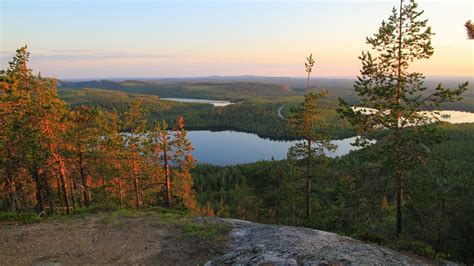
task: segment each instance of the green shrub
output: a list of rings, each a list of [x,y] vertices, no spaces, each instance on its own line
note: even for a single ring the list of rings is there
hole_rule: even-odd
[[[436,259],[441,259],[444,257],[440,254],[437,254],[432,248],[431,246],[421,241],[413,240],[397,240],[391,243],[390,242],[390,246],[398,250],[405,251],[418,255],[425,257]]]
[[[358,239],[365,242],[370,242],[379,244],[383,244],[387,242],[387,239],[378,234],[371,232],[367,230],[361,230],[351,235],[352,238]]]
[[[36,223],[41,221],[41,218],[35,213],[27,212],[23,213],[7,212],[0,212],[0,220],[7,221],[15,222],[19,222],[25,224],[29,224]]]

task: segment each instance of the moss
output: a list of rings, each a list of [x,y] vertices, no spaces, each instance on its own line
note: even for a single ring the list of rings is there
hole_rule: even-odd
[[[231,227],[227,224],[219,222],[212,222],[206,221],[202,222],[196,221],[190,221],[184,225],[184,232],[185,236],[190,237],[196,237],[207,240],[225,240]]]

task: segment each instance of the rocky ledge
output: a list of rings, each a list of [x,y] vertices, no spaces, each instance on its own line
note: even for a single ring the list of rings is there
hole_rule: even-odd
[[[374,244],[365,243],[354,239],[323,231],[306,228],[285,226],[259,224],[241,220],[214,218],[205,218],[215,221],[222,221],[229,224],[232,228],[230,235],[230,250],[225,254],[206,263],[206,265],[239,264],[252,264],[303,265],[340,265],[345,264],[368,265],[399,265],[422,264],[428,263],[407,256],[396,251]]]

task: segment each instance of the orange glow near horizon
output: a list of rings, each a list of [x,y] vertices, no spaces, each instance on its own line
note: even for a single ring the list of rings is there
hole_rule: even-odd
[[[117,4],[94,2],[87,4],[68,3],[54,4],[40,0],[26,3],[5,2],[1,9],[1,37],[0,65],[3,70],[17,48],[28,43],[31,54],[31,68],[46,75],[63,78],[156,77],[231,75],[304,76],[304,59],[311,52],[316,59],[315,76],[358,76],[361,65],[358,59],[362,51],[370,50],[364,39],[378,31],[381,22],[388,17],[395,1],[350,1],[258,1],[252,4],[245,1],[232,1],[228,3],[206,2],[200,5],[185,1],[181,5],[167,2],[155,2],[137,3],[126,1]],[[464,24],[467,19],[474,19],[473,11],[474,3],[470,1],[420,1],[419,4],[435,34],[432,39],[435,52],[431,59],[413,63],[412,70],[421,72],[428,76],[474,76],[474,41],[467,40]],[[73,16],[74,11],[81,11],[82,17]],[[16,19],[20,15],[26,19],[18,23]]]

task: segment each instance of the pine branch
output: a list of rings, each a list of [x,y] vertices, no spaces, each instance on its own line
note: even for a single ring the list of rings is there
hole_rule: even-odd
[[[465,27],[467,32],[468,39],[473,40],[474,40],[474,23],[470,22],[472,21],[470,20],[465,23]]]

